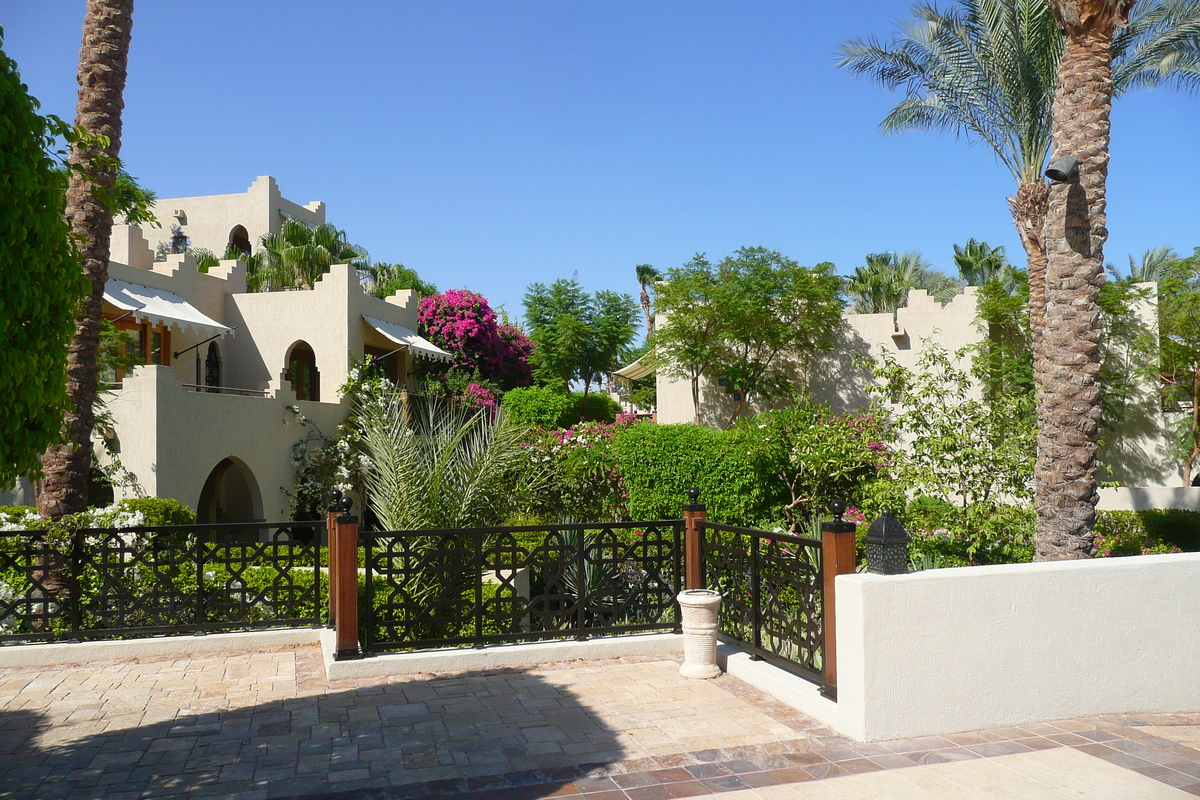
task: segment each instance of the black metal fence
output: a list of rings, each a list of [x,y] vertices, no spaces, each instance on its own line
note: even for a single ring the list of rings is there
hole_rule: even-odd
[[[682,521],[662,521],[391,532],[361,532],[365,556],[365,590],[360,602],[360,634],[365,652],[535,640],[647,631],[678,631],[681,624],[675,598],[683,583]]]
[[[0,531],[0,643],[109,638],[321,624],[320,534],[324,521],[273,523],[247,523],[78,530],[64,537],[48,536],[45,531]]]
[[[701,532],[701,552],[705,585],[719,591],[723,597],[720,615],[720,637],[745,647],[755,657],[765,659],[818,682],[823,682],[824,633],[822,611],[822,541],[788,534],[766,532],[704,521],[698,524]]]

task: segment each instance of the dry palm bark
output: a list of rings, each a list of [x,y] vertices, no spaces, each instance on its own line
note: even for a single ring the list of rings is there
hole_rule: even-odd
[[[1045,233],[1047,249],[1046,314],[1040,353],[1034,360],[1040,402],[1035,501],[1037,514],[1036,559],[1045,560],[1089,557],[1093,552],[1100,411],[1100,314],[1097,297],[1104,281],[1103,246],[1106,240],[1105,187],[1109,161],[1110,117],[1112,94],[1112,39],[1118,25],[1124,24],[1134,0],[1055,0],[1055,9],[1067,35],[1055,97],[1052,161],[1071,154],[1079,159],[1079,177],[1050,187]]]
[[[1040,179],[1020,184],[1016,193],[1008,199],[1015,225],[1027,257],[1028,265],[1030,325],[1034,358],[1038,357],[1044,324],[1046,301],[1046,276],[1047,260],[1045,236],[1045,225],[1049,193],[1047,185]]]
[[[73,406],[64,419],[64,443],[50,448],[43,457],[45,477],[37,504],[42,517],[55,518],[85,509],[92,454],[93,406],[97,390],[97,353],[102,315],[102,300],[110,251],[112,212],[96,195],[114,184],[121,138],[121,117],[132,23],[133,0],[89,0],[84,20],[78,74],[79,89],[75,123],[91,135],[107,137],[108,145],[101,151],[112,161],[97,164],[92,144],[75,145],[71,155],[72,170],[65,207],[79,251],[82,269],[91,283],[91,293],[83,299],[68,354],[67,387]]]

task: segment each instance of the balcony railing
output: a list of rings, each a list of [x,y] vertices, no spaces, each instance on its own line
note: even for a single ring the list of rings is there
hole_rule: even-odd
[[[265,397],[269,396],[269,390],[249,389],[185,383],[182,384],[184,391],[254,397]]]

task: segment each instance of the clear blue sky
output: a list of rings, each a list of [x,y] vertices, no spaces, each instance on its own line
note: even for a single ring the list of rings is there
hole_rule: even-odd
[[[935,132],[879,137],[876,126],[897,98],[834,67],[836,45],[854,35],[889,35],[909,4],[882,0],[853,3],[741,2],[244,2],[137,2],[121,151],[130,172],[163,197],[241,192],[260,174],[273,174],[290,200],[327,202],[329,219],[381,261],[402,262],[442,288],[468,287],[518,315],[526,284],[577,275],[585,287],[637,292],[633,268],[644,261],[665,270],[701,251],[718,258],[743,245],[765,245],[807,264],[830,260],[847,273],[870,251],[916,249],[950,272],[952,245],[973,237],[1006,247],[1015,262],[1023,259],[1005,202],[1012,180],[987,151]],[[1165,243],[1189,254],[1200,239],[1200,97],[1161,91],[1128,95],[1116,102],[1106,257],[1124,268],[1128,255]],[[72,118],[83,1],[0,0],[4,46],[45,111]]]

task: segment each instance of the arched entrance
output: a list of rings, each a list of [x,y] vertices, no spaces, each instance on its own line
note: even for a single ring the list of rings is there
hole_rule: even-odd
[[[201,524],[262,521],[262,500],[257,482],[249,468],[239,459],[228,457],[219,462],[209,475],[202,490],[197,508],[197,521]]]
[[[320,397],[320,378],[316,363],[315,354],[310,345],[301,340],[293,344],[289,351],[286,361],[286,368],[285,379],[290,382],[298,400],[318,401]]]
[[[235,249],[244,255],[249,255],[251,252],[251,245],[248,233],[244,226],[238,224],[230,231],[228,243],[228,248]]]

